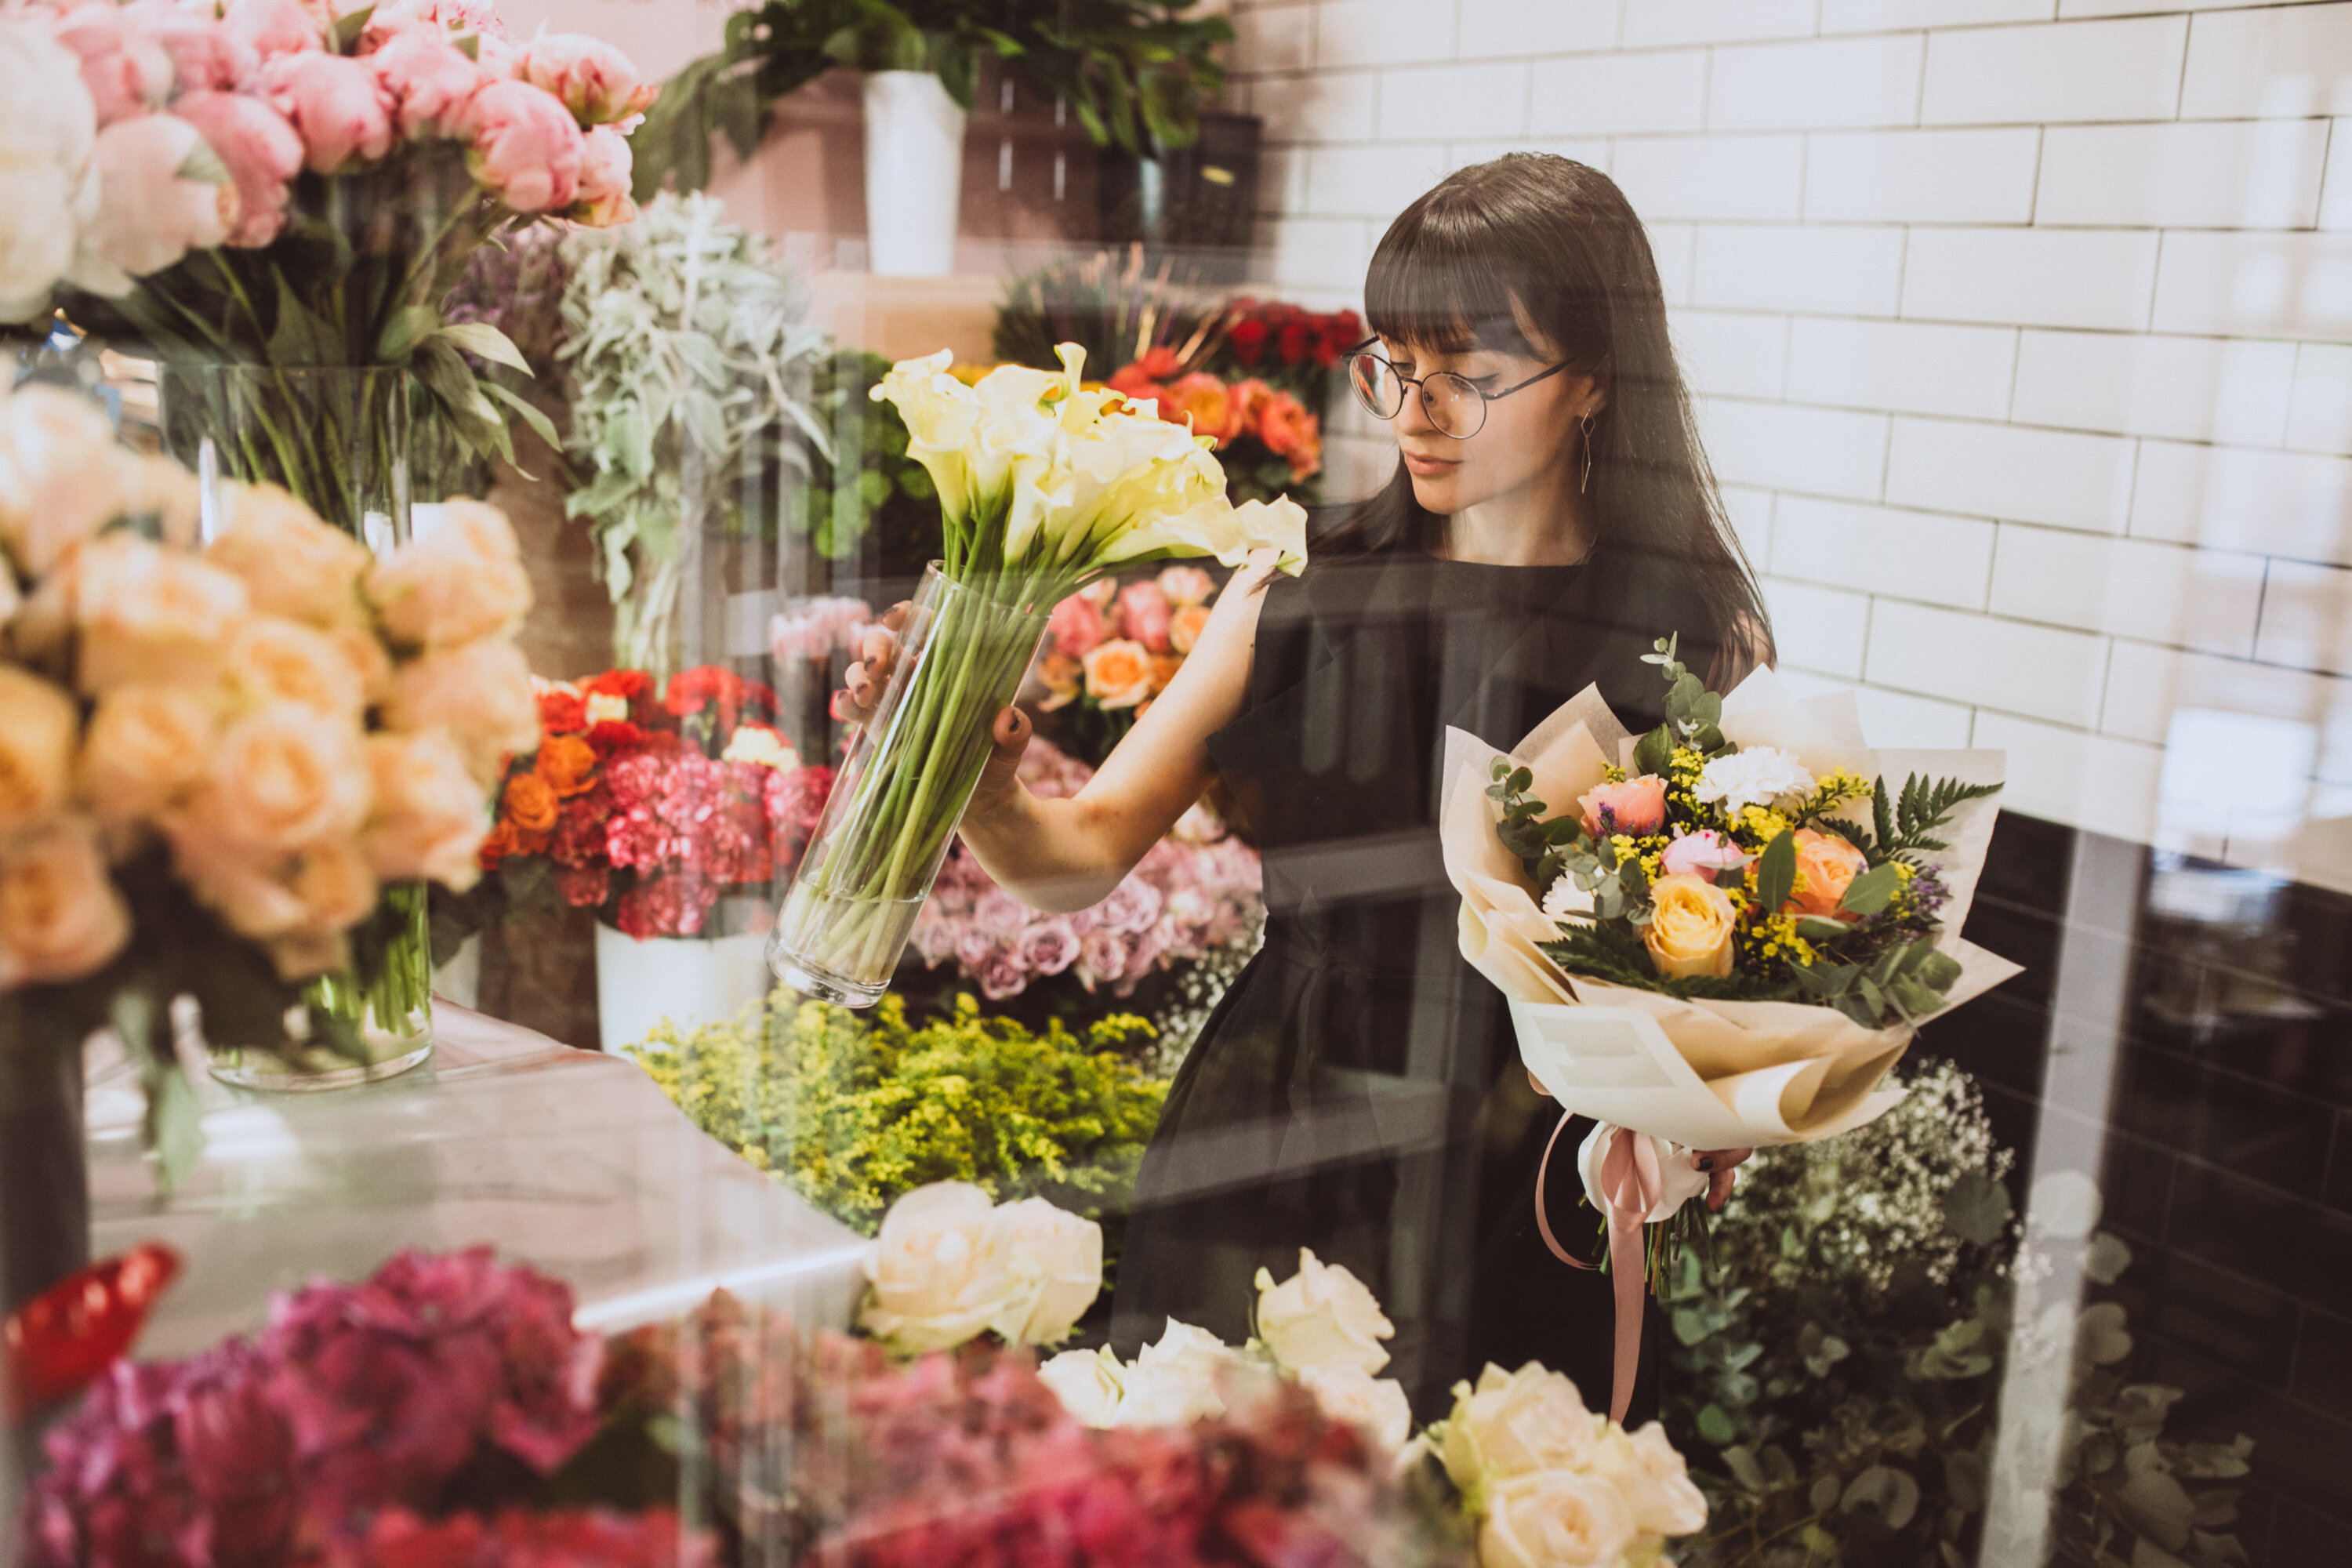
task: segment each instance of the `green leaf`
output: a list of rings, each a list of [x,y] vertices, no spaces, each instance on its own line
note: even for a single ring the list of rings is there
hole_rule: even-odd
[[[2122,1239],[2112,1233],[2102,1231],[2094,1236],[2085,1249],[2082,1263],[2084,1274],[2098,1285],[2112,1285],[2130,1265],[2132,1258],[2130,1248]]]
[[[561,437],[551,418],[536,405],[521,395],[490,378],[478,378],[478,387],[490,397],[509,406],[539,437],[552,449],[561,449]]]
[[[1839,908],[1848,912],[1866,917],[1882,911],[1903,884],[1904,875],[1891,863],[1878,866],[1853,879],[1841,900]]]
[[[1795,923],[1796,934],[1811,942],[1821,943],[1837,942],[1851,934],[1853,928],[1847,924],[1826,917],[1807,915],[1799,917]]]
[[[2125,1309],[2116,1302],[2097,1302],[2084,1309],[2077,1321],[2076,1351],[2079,1358],[2092,1365],[2103,1366],[2116,1364],[2129,1356],[2135,1341],[2127,1331]]]
[[[175,1060],[148,1080],[144,1134],[158,1161],[157,1183],[164,1191],[175,1191],[183,1184],[202,1151],[204,1142],[200,1110],[192,1087]]]
[[[1962,1239],[1981,1246],[1990,1246],[2000,1238],[2013,1212],[2006,1187],[1979,1171],[1963,1173],[1946,1192],[1940,1203],[1947,1228]]]
[[[1636,744],[1633,753],[1633,763],[1635,774],[1664,774],[1669,765],[1674,744],[1674,736],[1669,727],[1662,726],[1644,734]]]
[[[1758,861],[1757,907],[1765,911],[1778,911],[1790,897],[1796,874],[1796,848],[1792,831],[1783,831],[1767,845]]]
[[[378,338],[375,352],[379,360],[389,364],[403,363],[434,331],[439,316],[434,309],[420,305],[406,305],[394,311]]]
[[[1766,1477],[1752,1450],[1744,1445],[1724,1448],[1722,1455],[1723,1463],[1742,1488],[1751,1493],[1762,1493],[1766,1489]]]
[[[1719,1447],[1729,1445],[1737,1437],[1737,1430],[1729,1415],[1717,1405],[1711,1403],[1700,1410],[1696,1419],[1697,1429],[1705,1440]]]
[[[1881,1465],[1865,1469],[1848,1484],[1840,1500],[1840,1510],[1850,1515],[1865,1508],[1876,1513],[1890,1529],[1900,1531],[1909,1523],[1921,1501],[1918,1483],[1906,1471]]]
[[[337,18],[330,31],[333,53],[347,55],[353,53],[358,42],[363,35],[376,7],[373,3]]]
[[[532,374],[531,367],[520,350],[505,333],[497,327],[486,322],[445,323],[430,334],[431,341],[448,342],[459,350],[492,363],[505,365],[529,375]]]
[[[2113,1496],[2116,1510],[2133,1531],[2170,1552],[2186,1545],[2196,1506],[2177,1479],[2163,1471],[2150,1469],[2134,1476]]]

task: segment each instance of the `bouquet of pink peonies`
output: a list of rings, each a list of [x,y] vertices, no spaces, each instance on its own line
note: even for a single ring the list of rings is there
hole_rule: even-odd
[[[341,500],[358,461],[346,448],[373,439],[367,415],[324,406],[288,373],[311,367],[409,369],[429,391],[440,414],[478,452],[510,456],[506,410],[545,426],[545,418],[510,390],[474,373],[467,353],[529,372],[521,355],[495,326],[446,321],[441,304],[478,246],[542,216],[611,226],[634,216],[626,130],[654,96],[618,50],[576,34],[510,41],[486,0],[403,0],[347,10],[294,0],[236,0],[228,5],[90,0],[22,7],[0,34],[0,81],[40,79],[37,100],[57,124],[40,163],[55,233],[0,273],[0,304],[20,320],[58,298],[82,324],[148,346],[178,376],[235,472],[280,482],[354,534],[364,521]],[[224,392],[202,372],[223,364],[276,371]],[[373,395],[385,405],[407,394],[396,376]]]
[[[1147,974],[1252,938],[1257,927],[1262,876],[1258,853],[1231,835],[1206,805],[1195,805],[1101,903],[1073,914],[1047,915],[1029,909],[998,886],[960,841],[944,865],[912,932],[913,948],[933,968],[951,962],[992,1000],[1012,998],[1040,979],[1069,972],[1091,993],[1104,987],[1125,998]],[[1075,795],[1094,772],[1042,740],[1033,740],[1021,765],[1022,782],[1040,799]]]
[[[430,978],[423,935],[425,880],[469,887],[506,751],[533,742],[538,728],[528,673],[511,635],[530,597],[512,533],[492,508],[462,502],[431,539],[380,559],[274,488],[226,487],[216,538],[196,547],[196,481],[167,458],[134,457],[95,405],[55,388],[27,385],[0,399],[0,1005],[37,1047],[68,1050],[110,1024],[146,1059],[167,1167],[193,1152],[194,1104],[177,1085],[160,1026],[177,996],[194,995],[211,1044],[282,1053],[331,1068],[404,1053],[422,1037]],[[308,1020],[289,1041],[287,1015]]]

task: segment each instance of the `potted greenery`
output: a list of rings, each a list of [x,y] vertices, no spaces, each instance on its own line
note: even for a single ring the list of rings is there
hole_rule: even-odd
[[[866,72],[866,184],[873,270],[884,275],[936,276],[950,270],[960,191],[963,115],[971,108],[981,54],[992,51],[1016,79],[1041,98],[1067,102],[1097,144],[1146,154],[1191,146],[1223,79],[1212,50],[1234,36],[1223,17],[1189,16],[1195,0],[769,0],[730,18],[721,51],[690,64],[667,84],[633,140],[637,190],[647,200],[673,174],[680,190],[699,189],[710,178],[711,138],[722,131],[745,158],[756,150],[774,103],[830,68],[845,67]]]

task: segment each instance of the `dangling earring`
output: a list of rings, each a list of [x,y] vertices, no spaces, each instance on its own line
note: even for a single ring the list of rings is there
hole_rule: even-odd
[[[1580,488],[1580,495],[1587,493],[1593,465],[1592,432],[1594,422],[1594,415],[1588,413],[1580,417],[1580,426],[1583,437],[1583,462]]]

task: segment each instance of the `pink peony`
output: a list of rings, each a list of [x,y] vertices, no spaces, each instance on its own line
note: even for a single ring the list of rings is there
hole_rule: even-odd
[[[226,243],[233,247],[254,247],[270,244],[283,228],[290,181],[303,165],[304,143],[287,121],[264,100],[248,95],[217,91],[199,91],[184,94],[173,105],[174,114],[193,124],[228,171],[238,195],[238,218]]]
[[[485,0],[390,0],[375,7],[362,36],[362,52],[373,52],[401,35],[418,34],[445,38],[472,34],[479,36],[485,42],[506,40],[507,33],[493,6]]]
[[[1744,867],[1750,858],[1716,830],[1703,829],[1677,836],[1664,850],[1662,868],[1665,874],[1695,874],[1713,882],[1720,872]]]
[[[582,130],[560,102],[542,90],[519,81],[493,81],[476,93],[458,132],[473,143],[467,162],[477,179],[517,213],[532,214],[570,207],[577,193],[584,148]]]
[[[641,113],[653,103],[657,89],[642,81],[635,66],[622,51],[597,38],[579,34],[552,34],[535,38],[526,45],[522,79],[556,96],[583,126],[601,125]]]
[[[1595,837],[1621,834],[1641,837],[1657,832],[1665,818],[1664,781],[1655,775],[1645,774],[1615,784],[1603,784],[1586,793],[1579,801],[1585,830]]]
[[[1021,963],[1041,975],[1057,974],[1071,965],[1078,956],[1079,938],[1066,920],[1048,920],[1031,924],[1021,931],[1014,945]]]
[[[365,59],[393,107],[399,133],[405,139],[454,136],[475,93],[491,79],[459,49],[427,32],[401,34]]]
[[[1080,658],[1102,643],[1107,633],[1103,613],[1090,598],[1081,594],[1068,596],[1056,605],[1049,618],[1048,628],[1055,650],[1069,658]]]
[[[77,259],[74,279],[97,291],[119,294],[128,289],[130,279],[163,269],[191,251],[222,245],[236,224],[239,202],[235,185],[183,178],[182,172],[203,143],[195,126],[174,116],[151,113],[108,126],[96,138],[92,163],[102,196],[98,218],[81,237],[82,253]]]
[[[633,162],[629,141],[612,126],[597,126],[585,133],[579,185],[569,216],[587,227],[612,227],[632,223],[638,212],[632,195]]]
[[[319,22],[299,0],[235,0],[224,16],[222,26],[248,41],[264,63],[281,55],[320,50],[324,47]]]
[[[208,13],[201,15],[181,9],[168,0],[140,0],[125,10],[173,61],[175,93],[206,90],[234,90],[250,84],[261,62],[256,46],[243,34],[212,19]]]
[[[175,68],[172,56],[135,15],[111,4],[88,4],[67,14],[57,28],[55,37],[80,59],[82,79],[89,93],[100,129],[146,113],[164,101],[173,86]]]
[[[306,52],[280,56],[265,66],[261,79],[263,92],[300,134],[305,149],[305,167],[320,174],[333,174],[355,158],[371,162],[383,158],[394,145],[393,102],[366,61],[330,54]]]
[[[1143,644],[1150,652],[1160,654],[1169,653],[1171,607],[1165,595],[1155,583],[1148,581],[1131,584],[1122,589],[1118,597],[1123,636]]]

